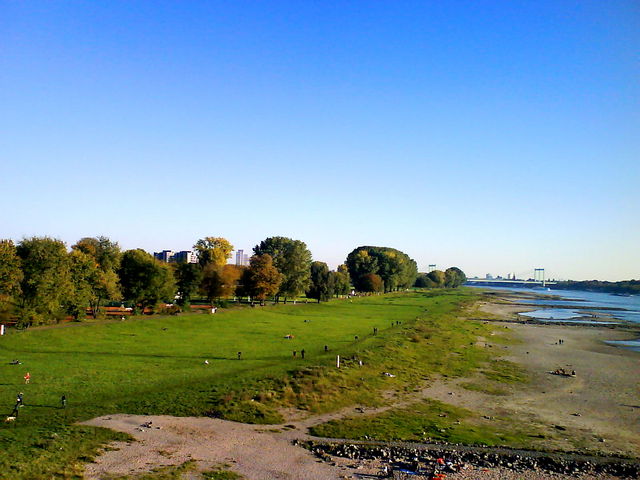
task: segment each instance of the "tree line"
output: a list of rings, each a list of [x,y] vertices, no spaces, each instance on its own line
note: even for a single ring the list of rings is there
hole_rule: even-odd
[[[551,287],[555,289],[578,290],[593,291],[627,295],[640,294],[640,280],[632,280],[613,282],[595,280],[585,281],[559,281]]]
[[[255,246],[248,267],[227,264],[234,246],[223,237],[206,237],[197,241],[193,247],[198,257],[198,263],[164,263],[142,249],[121,250],[118,243],[104,236],[82,238],[68,250],[63,241],[47,237],[27,237],[16,244],[11,240],[0,240],[0,320],[16,319],[20,325],[35,325],[53,323],[69,316],[78,319],[85,318],[88,309],[97,318],[106,302],[126,302],[139,312],[163,302],[178,304],[181,309],[187,309],[194,298],[205,298],[212,306],[229,297],[247,297],[252,302],[263,304],[269,298],[285,302],[303,295],[321,302],[335,296],[348,295],[353,291],[369,293],[388,292],[415,286],[428,287],[455,287],[463,282],[464,274],[457,268],[418,275],[416,262],[404,253],[393,248],[364,246],[356,248],[347,256],[346,263],[331,271],[325,262],[313,261],[311,253],[304,242],[281,236],[268,237]]]
[[[420,273],[416,280],[415,286],[422,288],[456,288],[466,282],[467,278],[463,271],[456,267],[450,267],[444,271],[438,270],[434,270],[428,273]]]

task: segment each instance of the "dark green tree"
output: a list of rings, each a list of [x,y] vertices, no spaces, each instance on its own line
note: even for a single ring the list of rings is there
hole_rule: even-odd
[[[331,285],[329,268],[325,262],[314,261],[311,265],[310,276],[310,286],[306,293],[307,297],[315,299],[320,303],[322,301],[327,301],[332,294],[333,285]]]
[[[13,313],[16,303],[21,295],[21,283],[23,276],[20,259],[17,254],[15,244],[10,240],[0,240],[0,320],[8,320]]]
[[[448,288],[456,288],[466,282],[466,276],[462,270],[457,267],[451,267],[444,271],[445,277],[445,286]]]
[[[286,304],[287,298],[299,296],[309,288],[310,282],[310,269],[312,261],[311,253],[304,242],[284,237],[270,237],[264,240],[253,249],[255,255],[261,255],[266,254],[270,255],[273,260],[273,264],[284,277],[277,294],[277,299],[283,297]]]
[[[72,287],[70,292],[65,298],[63,302],[64,307],[67,313],[77,321],[85,318],[87,306],[89,306],[93,295],[92,287],[94,279],[99,273],[99,269],[92,257],[79,250],[72,250],[69,254],[71,278],[71,283]]]
[[[22,325],[53,323],[63,318],[66,312],[62,302],[72,293],[71,270],[71,262],[65,245],[62,241],[46,237],[33,237],[22,240],[16,247],[16,252],[21,261],[23,276],[21,283],[22,294],[18,302],[19,320]]]
[[[433,270],[427,274],[427,279],[433,283],[427,288],[443,288],[445,285],[445,273],[440,270]]]
[[[382,278],[385,292],[412,287],[417,275],[417,266],[415,261],[402,252],[393,248],[385,247],[362,246],[355,249],[348,255],[346,262],[353,284],[358,291],[366,291],[363,283],[365,275],[373,273],[378,275]]]
[[[84,237],[72,246],[72,250],[81,252],[93,259],[96,269],[91,272],[88,278],[90,292],[88,303],[95,319],[100,312],[101,303],[105,300],[119,300],[122,298],[118,275],[117,273],[121,262],[122,253],[118,244],[103,236],[97,237]]]
[[[174,269],[174,275],[176,282],[176,288],[178,299],[177,301],[179,305],[184,306],[189,304],[190,300],[194,293],[198,291],[202,278],[202,269],[199,264],[189,263],[178,263],[172,265]]]
[[[153,256],[141,249],[124,251],[119,271],[119,276],[124,298],[142,308],[155,306],[161,301],[173,301],[175,292],[175,283],[171,267],[163,262],[156,261]]]

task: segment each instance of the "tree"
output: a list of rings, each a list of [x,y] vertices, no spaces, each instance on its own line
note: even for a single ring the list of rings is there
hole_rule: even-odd
[[[100,307],[102,302],[107,299],[114,300],[119,300],[122,298],[117,271],[120,265],[122,254],[118,243],[111,241],[108,237],[101,236],[96,238],[90,237],[84,237],[72,246],[72,250],[81,252],[93,259],[96,269],[92,271],[89,279],[90,294],[88,298],[88,303],[95,319],[99,313]]]
[[[120,264],[122,253],[118,243],[111,241],[108,237],[102,236],[97,237],[85,237],[79,240],[76,244],[72,246],[72,249],[79,250],[95,259],[96,263],[102,271],[116,271]]]
[[[295,297],[300,295],[308,289],[310,284],[310,270],[312,259],[311,253],[304,242],[284,237],[269,237],[263,241],[253,249],[255,255],[269,254],[273,260],[273,264],[283,276],[283,280],[279,290],[277,293],[277,297],[283,296],[286,303],[288,297]]]
[[[430,279],[427,273],[419,273],[416,279],[414,286],[420,288],[433,288],[435,287],[435,283]]]
[[[466,282],[466,276],[462,270],[457,267],[451,267],[444,271],[445,277],[445,286],[448,288],[456,288]]]
[[[261,255],[255,255],[251,257],[250,264],[246,274],[243,278],[246,283],[245,287],[251,296],[259,300],[262,306],[267,297],[274,295],[278,292],[284,277],[273,264],[271,256],[267,254]]]
[[[429,288],[441,288],[445,286],[445,273],[440,270],[433,270],[427,274],[427,278],[433,283]]]
[[[199,239],[193,247],[198,254],[198,258],[199,264],[203,267],[212,264],[221,267],[226,264],[227,260],[231,257],[231,253],[234,247],[230,243],[229,241],[221,237],[206,237],[202,239]]]
[[[23,278],[20,259],[16,252],[16,248],[11,240],[0,240],[0,318],[10,316],[21,293],[20,285]]]
[[[351,283],[349,274],[346,265],[338,265],[337,271],[333,272],[330,272],[331,283],[333,294],[337,296],[346,295],[350,294],[351,288]]]
[[[362,291],[367,292],[382,292],[384,288],[383,280],[378,274],[369,273],[362,276],[360,282],[362,287]]]
[[[234,265],[225,265],[221,267],[213,264],[208,264],[203,271],[201,285],[201,292],[205,295],[212,305],[214,300],[223,297],[234,296],[242,270]]]
[[[221,289],[223,297],[230,297],[235,296],[239,283],[241,276],[246,267],[235,265],[227,264],[222,267],[222,289]]]
[[[175,264],[172,264],[174,269],[174,275],[176,282],[176,289],[178,297],[177,303],[182,306],[184,306],[189,303],[193,293],[197,291],[200,286],[202,278],[202,270],[199,264],[189,263],[179,263]]]
[[[378,272],[378,262],[376,258],[370,255],[367,247],[359,247],[351,252],[347,257],[346,262],[353,286],[359,291],[366,291],[362,282],[365,275]]]
[[[385,292],[392,291],[413,286],[417,275],[417,263],[403,252],[389,247],[362,246],[355,249],[347,256],[346,264],[355,288],[361,291],[366,291],[363,283],[365,274],[377,274],[382,278]]]
[[[124,251],[119,272],[120,281],[125,299],[141,306],[143,310],[147,307],[153,307],[162,300],[168,301],[174,299],[175,289],[175,280],[170,266],[153,258],[150,254],[140,249]]]
[[[333,289],[330,280],[330,274],[329,269],[326,263],[317,261],[315,261],[311,264],[310,275],[310,286],[306,293],[309,298],[317,299],[318,303],[322,301],[327,301],[332,294]]]
[[[98,267],[92,257],[79,250],[73,250],[69,253],[71,280],[71,291],[65,298],[63,302],[66,312],[76,320],[86,317],[86,307],[90,304],[93,294],[92,286],[97,275],[99,275]]]
[[[32,237],[23,240],[16,246],[16,252],[21,261],[23,276],[20,286],[22,294],[18,303],[20,323],[26,325],[35,324],[52,323],[64,317],[65,313],[63,302],[67,296],[71,294],[72,289],[70,265],[70,261],[65,244],[59,240],[46,237]]]

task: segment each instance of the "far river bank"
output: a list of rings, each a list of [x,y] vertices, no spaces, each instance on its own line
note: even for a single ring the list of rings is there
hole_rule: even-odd
[[[496,299],[491,308],[486,311],[501,315],[510,320],[544,324],[571,325],[587,327],[607,327],[627,333],[621,340],[617,335],[605,341],[615,346],[640,352],[640,296],[626,296],[597,292],[534,289],[518,288],[501,288],[483,287],[484,292]]]

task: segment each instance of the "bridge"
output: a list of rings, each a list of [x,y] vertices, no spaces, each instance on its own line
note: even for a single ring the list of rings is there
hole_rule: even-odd
[[[496,286],[540,286],[544,287],[550,285],[554,285],[557,283],[554,281],[540,280],[532,280],[510,279],[497,279],[475,278],[468,278],[466,284],[473,285]]]

